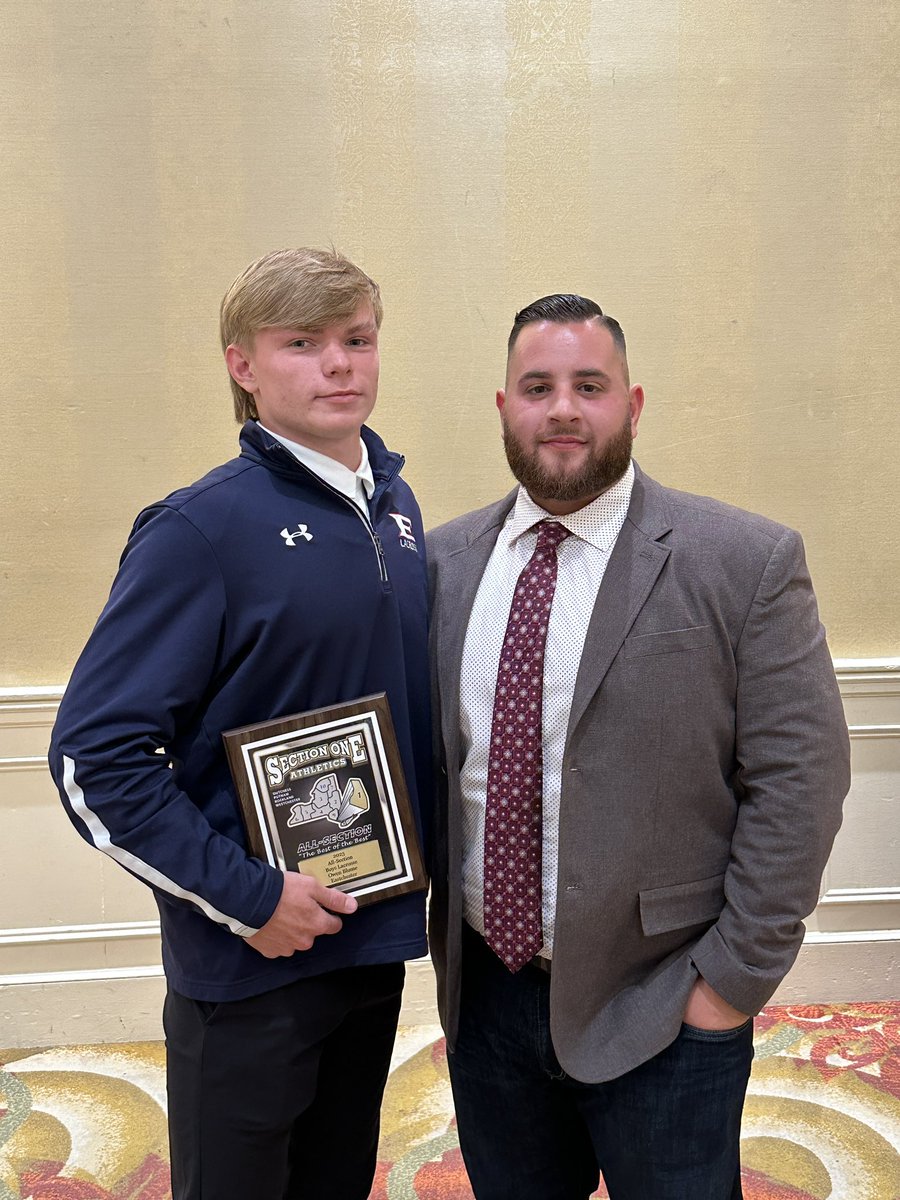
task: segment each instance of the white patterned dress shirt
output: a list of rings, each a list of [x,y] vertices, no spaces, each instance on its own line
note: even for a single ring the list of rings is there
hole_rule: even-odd
[[[542,720],[543,729],[542,956],[552,957],[557,885],[559,811],[563,755],[573,692],[587,630],[603,575],[628,510],[634,478],[634,467],[631,463],[625,475],[608,491],[577,512],[556,518],[537,505],[521,487],[480,581],[467,629],[461,666],[460,723],[463,764],[461,772],[463,846],[463,914],[469,925],[483,935],[483,867],[485,802],[496,679],[507,622],[518,577],[533,554],[537,541],[536,524],[545,519],[557,520],[572,532],[558,548],[558,574],[545,648]]]

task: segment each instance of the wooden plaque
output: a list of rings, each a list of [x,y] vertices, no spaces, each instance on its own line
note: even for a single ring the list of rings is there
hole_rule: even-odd
[[[278,868],[313,875],[323,883],[355,896],[361,906],[428,886],[386,693],[379,693],[358,700],[227,731],[222,736],[240,802],[252,854]]]

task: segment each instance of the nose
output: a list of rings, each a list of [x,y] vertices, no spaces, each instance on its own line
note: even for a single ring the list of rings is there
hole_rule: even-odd
[[[554,392],[551,403],[547,411],[547,417],[560,423],[569,423],[577,421],[580,416],[580,411],[577,394],[567,387],[560,387]]]
[[[322,370],[324,375],[334,375],[348,372],[351,368],[351,359],[346,346],[341,341],[327,342],[323,349],[322,356]]]

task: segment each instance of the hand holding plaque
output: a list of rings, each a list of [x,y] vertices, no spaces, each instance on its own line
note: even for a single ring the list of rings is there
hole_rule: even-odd
[[[386,695],[381,693],[363,699],[224,732],[223,740],[240,801],[252,853],[273,866],[314,876],[322,883],[355,896],[362,905],[428,886]]]

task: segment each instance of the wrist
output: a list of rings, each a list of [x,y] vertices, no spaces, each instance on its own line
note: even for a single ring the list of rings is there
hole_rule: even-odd
[[[727,1001],[703,978],[699,976],[688,997],[683,1017],[685,1023],[702,1029],[717,1030],[734,1028],[746,1022],[750,1015],[734,1007]]]

